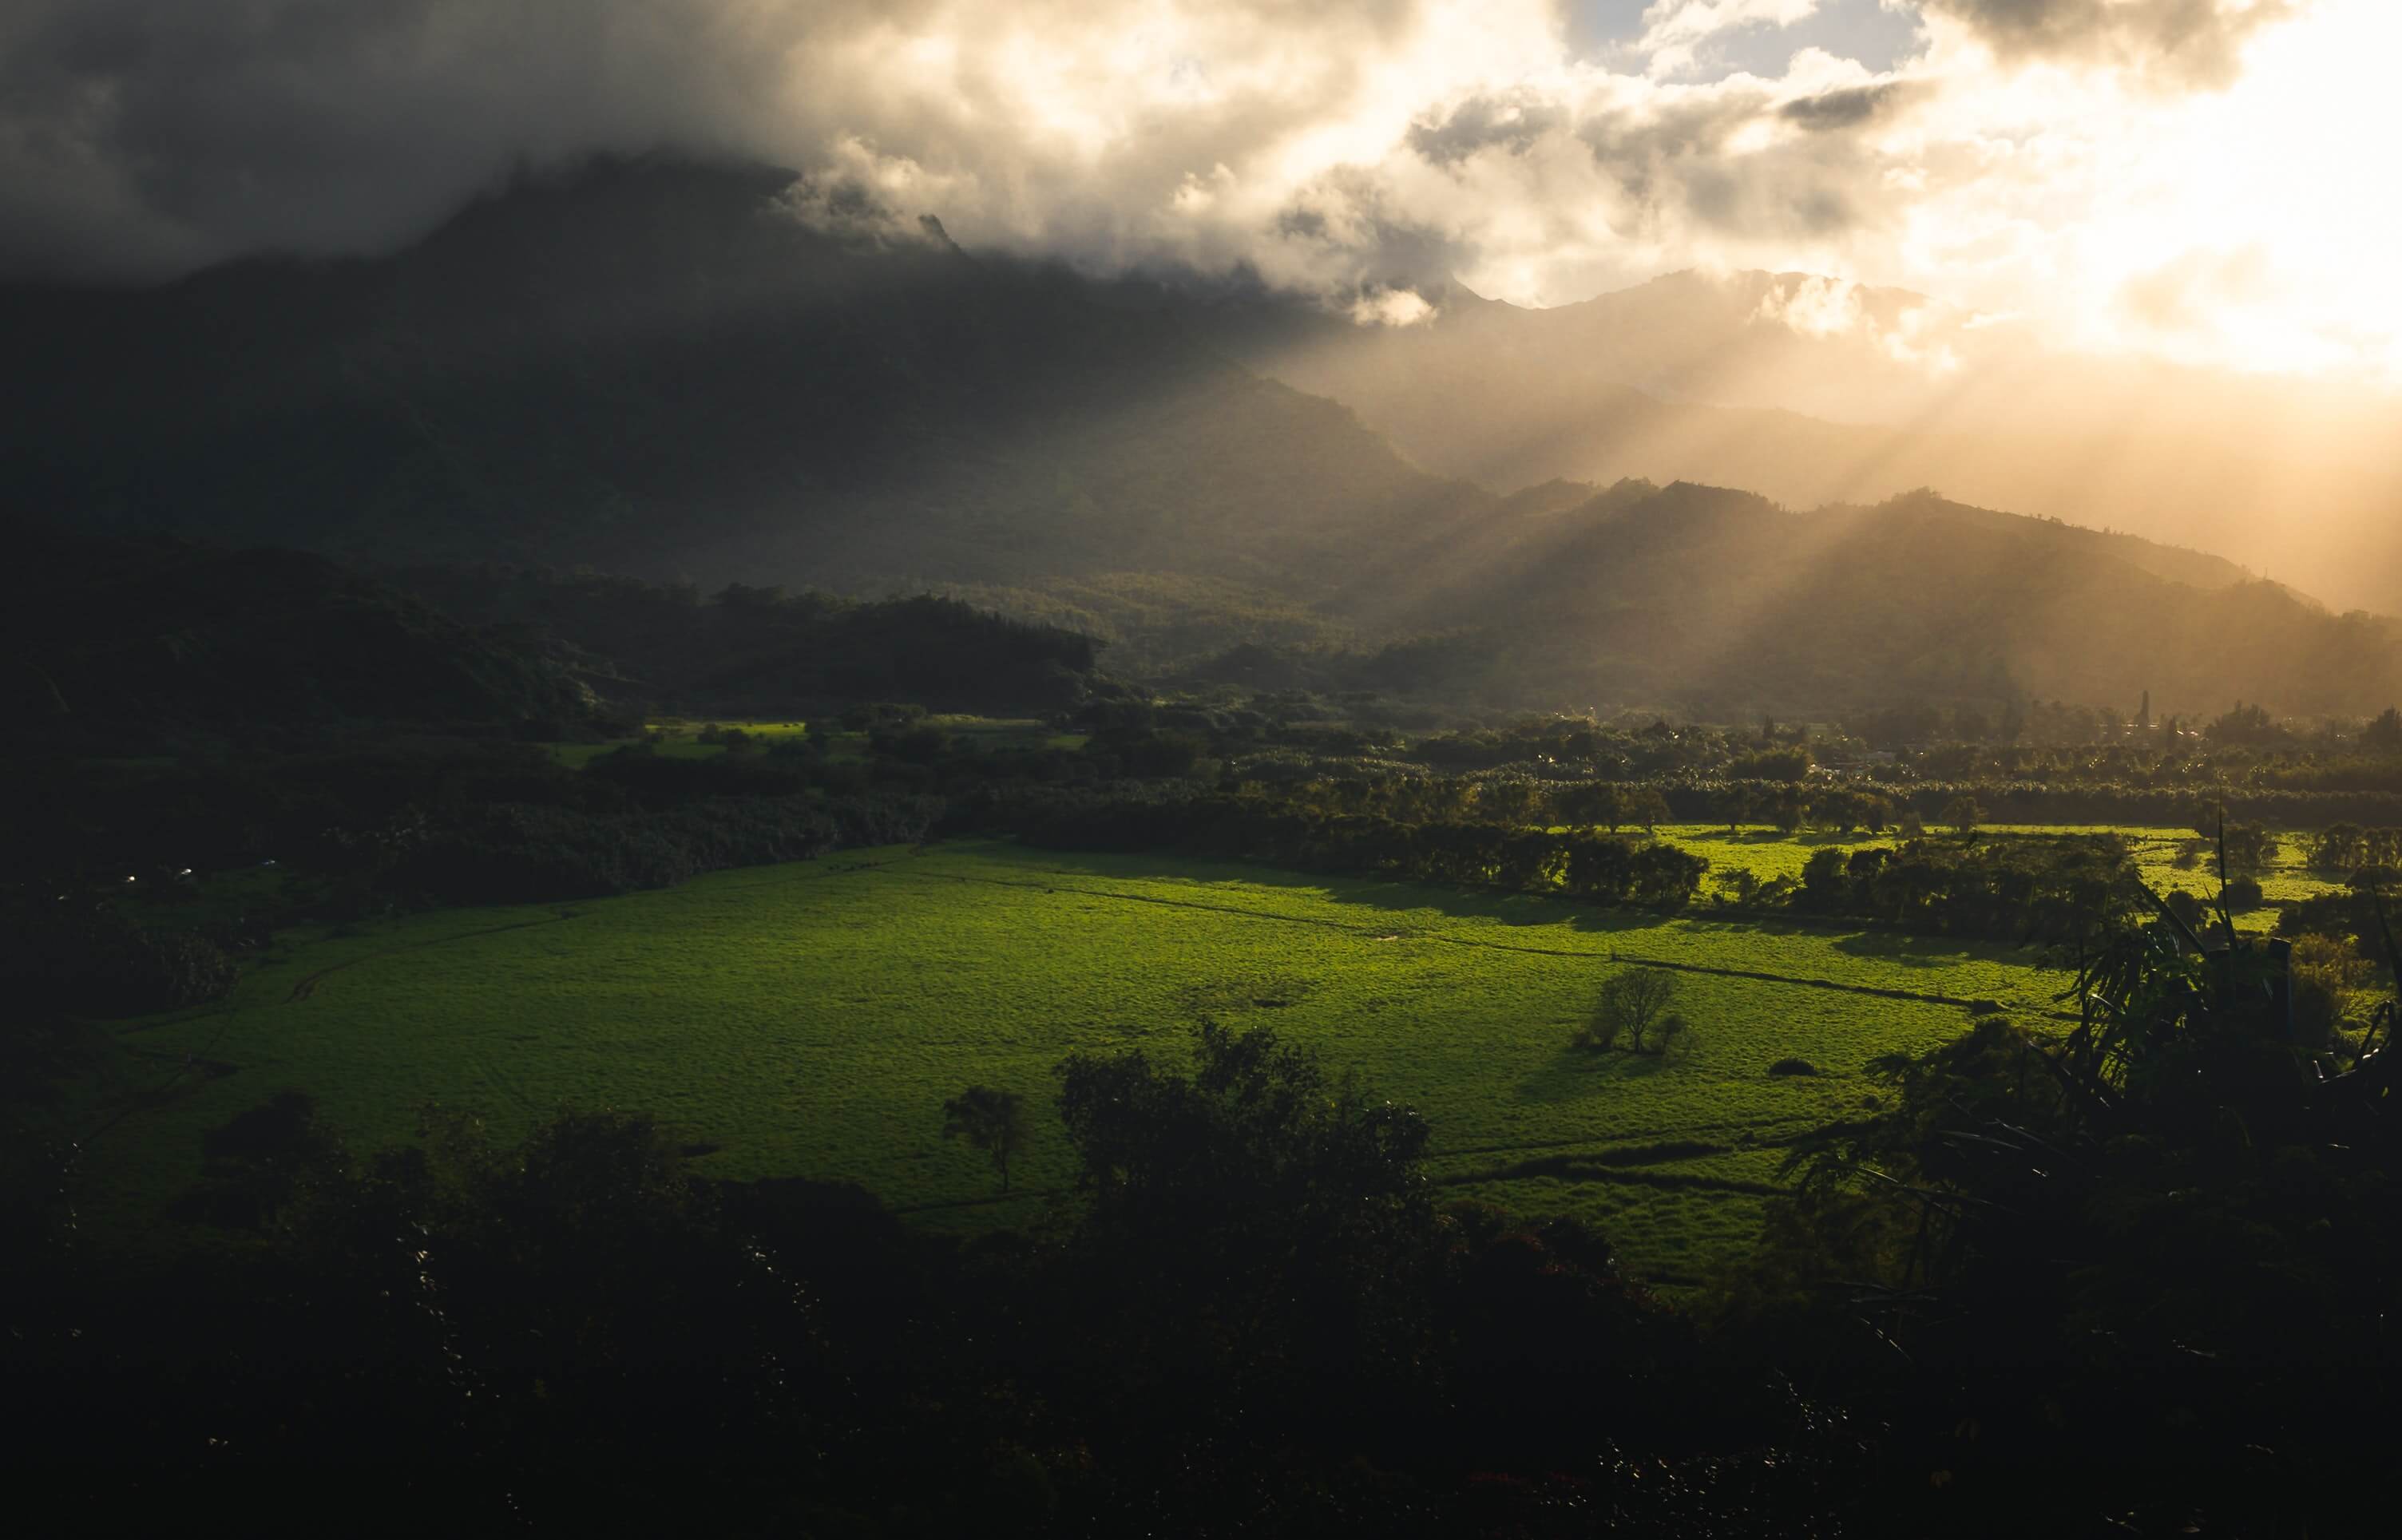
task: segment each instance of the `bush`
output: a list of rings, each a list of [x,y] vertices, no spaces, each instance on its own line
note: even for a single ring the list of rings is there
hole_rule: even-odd
[[[2265,902],[2262,886],[2256,878],[2244,876],[2236,878],[2227,883],[2223,891],[2223,902],[2231,913],[2257,910]]]
[[[99,900],[68,898],[47,901],[24,891],[0,914],[0,985],[15,1002],[87,1016],[125,1016],[184,1009],[224,997],[238,979],[238,968],[224,949],[199,932],[145,929]]]
[[[1767,1074],[1772,1077],[1815,1076],[1819,1073],[1815,1066],[1805,1058],[1788,1057],[1776,1061],[1768,1067]]]

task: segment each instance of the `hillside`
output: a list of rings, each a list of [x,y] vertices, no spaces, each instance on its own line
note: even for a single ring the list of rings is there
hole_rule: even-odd
[[[1405,599],[1410,627],[1462,626],[1477,632],[1493,684],[1536,677],[1573,698],[1671,703],[1722,720],[1757,709],[1846,708],[1876,700],[2037,697],[2130,707],[2148,691],[2158,711],[2217,712],[2239,699],[2270,701],[2288,712],[2362,712],[2402,694],[2402,628],[2381,616],[2337,616],[2273,584],[2250,581],[2201,589],[2156,574],[2142,542],[1963,506],[1923,492],[1875,505],[1791,513],[1754,494],[1693,485],[1625,482],[1566,509],[1556,488],[1489,539],[1423,567],[1443,576]]]
[[[1380,661],[1334,669],[1359,687],[1524,705],[1670,704],[1706,713],[1817,710],[1908,696],[2042,696],[2191,712],[2257,699],[2280,711],[2373,712],[2397,697],[2392,626],[2367,615],[2342,620],[2216,556],[1922,496],[1787,512],[1794,465],[1877,464],[1876,429],[1650,394],[1705,390],[1714,337],[1754,391],[1797,389],[1845,346],[1743,318],[1804,294],[1797,275],[1672,280],[1557,312],[1523,311],[1455,292],[1431,323],[1383,329],[1253,296],[1182,294],[965,254],[927,226],[823,200],[783,171],[639,160],[510,188],[388,258],[243,262],[155,290],[11,290],[0,304],[21,362],[0,388],[0,508],[62,513],[79,528],[305,548],[407,583],[460,620],[527,626],[622,699],[805,698],[847,691],[947,695],[967,688],[923,655],[935,637],[1026,659],[1002,692],[1024,703],[1071,696],[1090,660],[1072,638],[969,636],[931,612],[894,625],[884,687],[828,683],[876,628],[855,615],[835,634],[789,607],[758,637],[678,612],[656,637],[572,584],[525,593],[460,575],[478,565],[848,594],[934,593],[1117,645],[1113,670],[1172,669],[1238,646]],[[1577,469],[1611,443],[1636,460],[1676,440],[1677,475],[1595,481]],[[1863,364],[1867,401],[1907,390],[1907,370]],[[1258,376],[1240,358],[1354,398],[1354,408]],[[97,667],[102,696],[147,689],[118,662]],[[1517,488],[1505,495],[1416,467],[1373,428],[1446,474]],[[1901,313],[1914,296],[1871,294],[1863,303]],[[347,592],[330,571],[293,584]]]
[[[951,599],[930,596],[866,601],[736,584],[705,598],[693,585],[480,564],[422,568],[392,573],[393,580],[461,618],[544,637],[620,708],[683,714],[808,713],[860,701],[907,701],[945,710],[1052,711],[1081,704],[1094,685],[1097,647],[1090,638],[1058,627],[1018,623]]]
[[[19,361],[0,392],[0,506],[68,509],[89,524],[302,545],[368,562],[504,558],[722,582],[808,582],[853,588],[1171,566],[1235,579],[1303,580],[1358,541],[1486,500],[1416,474],[1338,406],[1260,379],[1191,340],[1166,316],[1102,306],[1063,272],[965,257],[937,229],[833,223],[781,202],[792,173],[645,161],[613,164],[483,201],[392,258],[339,262],[248,261],[153,291],[34,291],[0,295],[0,317]]]
[[[2398,402],[2371,391],[2233,378],[2050,353],[2005,325],[1900,291],[1855,288],[1802,274],[1740,273],[1680,273],[1574,304],[1532,310],[1484,298],[1456,284],[1426,288],[1433,314],[1416,325],[1362,327],[1305,302],[1238,290],[1156,290],[1152,298],[1249,369],[1344,403],[1427,470],[1504,491],[1551,479],[1691,481],[1747,488],[1791,505],[1872,502],[1930,485],[1970,503],[2135,532],[2160,543],[2152,571],[2202,587],[2265,573],[2346,606],[2402,610],[2402,567],[2395,563],[2402,479],[2390,426]]]
[[[524,632],[465,626],[415,598],[352,574],[323,557],[277,549],[229,550],[162,538],[90,536],[22,526],[7,530],[11,558],[0,582],[0,651],[7,658],[6,712],[21,732],[54,730],[103,738],[182,727],[217,733],[302,723],[317,726],[367,721],[497,725],[533,721],[562,728],[590,714],[591,694]]]

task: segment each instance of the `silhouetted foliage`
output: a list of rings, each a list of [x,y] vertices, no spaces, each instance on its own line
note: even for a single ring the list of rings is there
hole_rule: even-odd
[[[1002,1192],[1009,1190],[1009,1163],[1028,1137],[1029,1127],[1021,1098],[1015,1093],[973,1084],[944,1104],[944,1137],[962,1139],[989,1158],[1001,1178]]]

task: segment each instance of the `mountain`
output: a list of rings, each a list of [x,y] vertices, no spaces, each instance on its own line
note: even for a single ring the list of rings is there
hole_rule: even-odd
[[[795,178],[771,169],[617,162],[483,200],[393,257],[353,261],[246,261],[150,292],[15,290],[0,299],[18,364],[0,390],[0,497],[22,511],[64,510],[85,524],[308,546],[362,562],[499,558],[725,581],[808,581],[847,587],[1166,567],[1241,580],[1311,572],[1381,529],[1490,500],[1417,474],[1339,406],[1261,379],[1192,340],[1166,316],[1098,305],[1064,271],[968,258],[932,227],[814,222],[784,198]]]
[[[1884,429],[1652,394],[1708,389],[1712,360],[1752,391],[1789,392],[1843,362],[1872,402],[1919,388],[1879,337],[1907,327],[1915,296],[1846,294],[1838,309],[1874,325],[1848,341],[1812,319],[1829,293],[1797,276],[1675,280],[1560,312],[1526,312],[1451,292],[1422,325],[1384,328],[1237,291],[1108,281],[959,251],[939,230],[821,197],[784,171],[651,160],[610,162],[486,198],[408,248],[373,260],[242,262],[154,290],[8,290],[0,306],[20,364],[0,384],[0,505],[125,538],[158,531],[313,550],[436,596],[435,609],[540,629],[560,657],[638,695],[822,694],[813,648],[855,659],[886,633],[857,618],[822,631],[813,598],[753,636],[698,608],[697,587],[792,585],[849,594],[930,590],[1119,645],[1111,671],[1166,669],[1236,645],[1378,658],[1365,686],[1530,705],[1646,702],[1705,712],[1829,710],[1895,696],[2054,696],[2125,707],[2148,689],[2160,711],[2224,710],[2239,694],[2285,711],[2371,711],[2395,699],[2393,627],[2368,616],[2344,618],[2201,552],[1932,497],[1840,497],[1795,513],[1775,480],[1834,452],[1871,456]],[[487,563],[694,583],[640,645],[607,602],[555,585],[541,603],[460,571]],[[1015,696],[1053,699],[1086,668],[1047,633],[987,640],[1024,652]],[[1673,438],[1690,469],[1666,477],[1560,475],[1612,445],[1641,461]],[[975,627],[931,612],[895,619],[892,635],[971,639]],[[346,593],[347,574],[294,570],[286,588]],[[141,628],[174,606],[152,595],[131,608]],[[922,655],[905,674],[953,687]]]
[[[1531,310],[1484,298],[1456,284],[1427,288],[1431,313],[1415,325],[1362,326],[1309,302],[1226,286],[1162,291],[1157,300],[1251,370],[1347,405],[1421,467],[1502,491],[1551,480],[1682,479],[1748,488],[1792,505],[1871,502],[1926,486],[1975,504],[2130,530],[2170,547],[2229,552],[2237,561],[2188,561],[2160,574],[2209,586],[2265,572],[2347,605],[2402,611],[2402,399],[2372,389],[2210,374],[2157,364],[2051,353],[2009,325],[1901,291],[1863,288],[1802,273],[1678,274],[1580,303]]]
[[[2335,614],[2275,584],[2254,581],[2201,588],[2151,571],[2157,550],[2124,537],[1967,507],[1921,492],[1876,504],[1791,513],[1755,494],[1683,483],[1663,488],[1631,480],[1568,505],[1564,485],[1512,502],[1476,550],[1421,566],[1441,578],[1406,595],[1409,625],[1472,627],[1478,662],[1452,687],[1506,696],[1513,681],[1539,678],[1555,698],[1675,705],[1701,717],[1731,721],[1760,710],[1844,710],[1893,700],[2047,698],[2127,707],[2147,692],[2161,711],[2218,713],[2241,700],[2267,700],[2292,713],[2359,713],[2402,694],[2402,626],[2382,617]]]

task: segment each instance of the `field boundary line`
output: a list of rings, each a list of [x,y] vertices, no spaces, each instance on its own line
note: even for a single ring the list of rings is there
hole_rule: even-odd
[[[1766,1197],[1787,1196],[1792,1189],[1769,1183],[1687,1173],[1655,1171],[1644,1168],[1581,1162],[1570,1155],[1518,1162],[1484,1172],[1453,1175],[1430,1179],[1433,1186],[1448,1187],[1465,1186],[1482,1182],[1508,1182],[1543,1176],[1563,1181],[1645,1187],[1663,1190],[1697,1190]]]
[[[1617,952],[1544,947],[1469,939],[1419,930],[1414,938],[1460,947],[1598,962],[1816,988],[1876,997],[1972,1010],[1983,1002],[1967,997],[1838,982],[1832,980],[1644,957]],[[896,874],[917,878],[1080,895],[1233,915],[1274,923],[1308,926],[1369,939],[1373,932],[1353,923],[1307,916],[1278,914],[1257,910],[1143,894],[1119,892],[1066,885],[934,872],[904,871]],[[2019,1012],[2071,1023],[2081,1019],[2071,1013],[2031,1006]]]
[[[1674,1129],[1661,1129],[1614,1140],[1589,1137],[1477,1146],[1451,1150],[1429,1150],[1423,1158],[1429,1162],[1444,1162],[1478,1156],[1521,1154],[1549,1151],[1592,1150],[1597,1158],[1619,1150],[1645,1151],[1680,1131]],[[1711,1153],[1732,1155],[1790,1147],[1817,1125],[1814,1124],[1767,1137],[1756,1137],[1751,1145],[1729,1144],[1713,1146]],[[1701,1153],[1661,1158],[1664,1160],[1708,1158]]]
[[[297,981],[283,1003],[296,1003],[312,997],[318,984],[329,975],[368,961],[429,949],[460,941],[563,923],[581,916],[575,913],[490,927],[364,954],[317,970]]]

